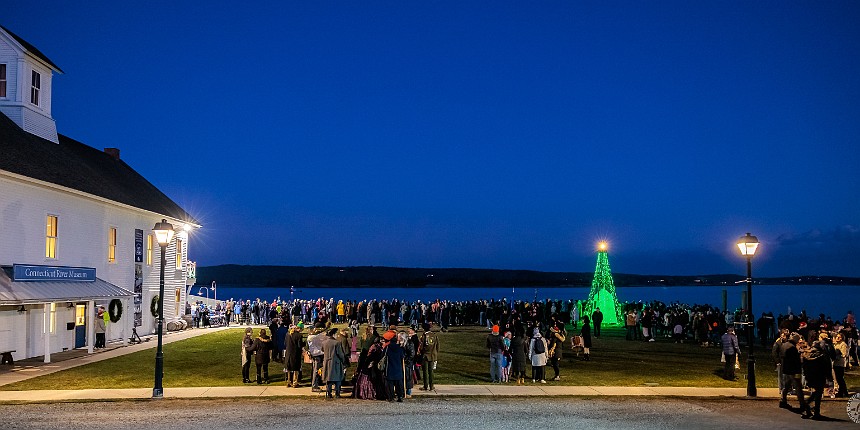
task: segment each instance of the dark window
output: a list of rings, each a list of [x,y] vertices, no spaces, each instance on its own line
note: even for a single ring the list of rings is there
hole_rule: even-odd
[[[0,64],[0,97],[6,97],[7,92],[6,87],[7,87],[6,64]]]
[[[32,71],[31,88],[31,103],[38,106],[39,104],[39,95],[41,86],[40,81],[40,75],[37,71]]]

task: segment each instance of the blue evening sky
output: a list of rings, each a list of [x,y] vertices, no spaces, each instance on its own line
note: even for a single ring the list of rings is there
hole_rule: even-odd
[[[190,258],[201,264],[363,265],[498,268],[588,272],[594,269],[596,241],[608,239],[613,272],[652,274],[744,273],[746,267],[733,242],[749,231],[762,241],[753,275],[780,276],[820,274],[860,277],[860,1],[710,1],[439,1],[169,2],[63,1],[17,2],[0,13],[0,23],[39,48],[67,73],[54,77],[53,113],[60,132],[97,148],[120,147],[122,158],[200,220],[204,227],[193,233]]]

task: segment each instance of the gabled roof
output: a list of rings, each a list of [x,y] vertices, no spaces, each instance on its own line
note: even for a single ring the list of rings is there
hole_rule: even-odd
[[[200,224],[177,204],[123,161],[103,152],[60,134],[58,144],[34,135],[23,130],[4,114],[0,114],[0,169],[9,172],[72,189],[197,225]]]
[[[4,26],[0,25],[0,29],[4,31],[23,47],[27,52],[40,59],[60,73],[64,73],[61,69],[39,50],[34,46],[11,31]]]

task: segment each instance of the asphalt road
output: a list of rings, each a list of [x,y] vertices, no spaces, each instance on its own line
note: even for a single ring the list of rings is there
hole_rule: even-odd
[[[592,399],[572,398],[436,398],[414,399],[399,403],[351,400],[293,399],[281,398],[118,401],[108,402],[0,405],[0,429],[135,429],[158,430],[164,429],[231,430],[300,428],[329,430],[341,428],[370,429],[559,429],[577,428],[594,429],[738,429],[845,428],[860,429],[860,425],[848,419],[846,411],[847,402],[826,402],[821,412],[831,421],[815,422],[801,419],[799,414],[777,408],[776,401],[715,399],[673,399],[600,397]]]

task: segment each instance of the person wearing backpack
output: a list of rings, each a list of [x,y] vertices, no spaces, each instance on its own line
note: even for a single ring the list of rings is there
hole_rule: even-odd
[[[535,327],[533,330],[533,335],[530,342],[529,355],[532,367],[532,375],[533,383],[539,380],[542,383],[546,384],[545,375],[545,367],[547,363],[547,346],[546,341],[540,333],[539,328]]]

